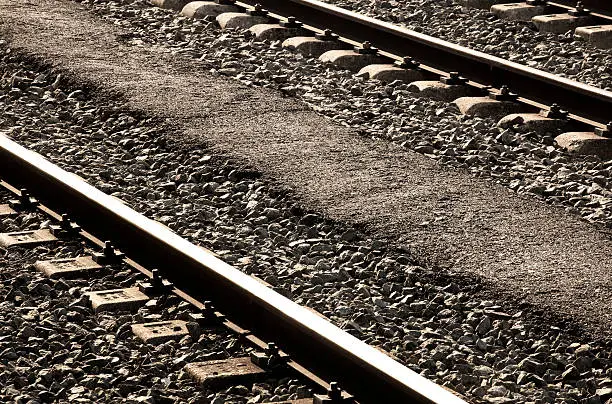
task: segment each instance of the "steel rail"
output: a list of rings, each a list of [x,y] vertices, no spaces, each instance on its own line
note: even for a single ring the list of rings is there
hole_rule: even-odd
[[[198,299],[211,300],[220,311],[262,337],[273,341],[296,361],[326,380],[338,380],[343,388],[355,395],[360,402],[380,402],[466,404],[460,398],[405,367],[388,356],[338,328],[310,311],[266,287],[255,279],[243,273],[177,235],[164,226],[141,215],[111,196],[104,194],[75,175],[62,170],[39,155],[19,145],[4,135],[0,135],[0,177],[14,186],[28,188],[43,204],[57,212],[66,213],[86,231],[101,239],[109,239],[132,259],[145,267],[156,268],[178,288]]]
[[[612,118],[612,92],[607,91],[487,54],[353,12],[316,0],[239,0],[250,5],[259,3],[271,12],[285,16],[294,16],[307,25],[322,29],[329,28],[342,37],[359,42],[369,41],[372,45],[384,51],[400,56],[411,56],[420,63],[445,72],[458,71],[471,81],[496,88],[506,85],[531,105],[538,104],[550,105],[557,103],[577,117],[585,118],[582,122],[604,127]]]
[[[609,0],[582,0],[582,4],[587,8],[591,9],[591,10],[596,16],[598,12],[612,13],[612,2]],[[551,6],[560,6],[566,9],[574,8],[576,5],[578,0],[552,0],[547,2]],[[508,4],[512,1],[508,0]],[[604,14],[602,17],[606,17]]]

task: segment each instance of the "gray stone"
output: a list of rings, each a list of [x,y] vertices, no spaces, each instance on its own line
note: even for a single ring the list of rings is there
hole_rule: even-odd
[[[572,153],[583,155],[596,155],[605,160],[612,159],[612,139],[599,136],[591,132],[568,132],[560,135],[555,138],[556,143],[561,147]]]
[[[279,40],[283,41],[291,37],[303,35],[306,32],[301,28],[287,28],[282,26],[278,24],[258,24],[249,28],[249,32],[258,40],[278,41]]]
[[[472,95],[475,91],[470,87],[463,85],[449,85],[442,83],[439,81],[414,81],[408,86],[408,90],[419,96],[450,102],[458,98]]]
[[[492,14],[505,19],[523,21],[530,21],[533,17],[544,14],[546,11],[546,6],[533,6],[523,2],[524,3],[509,3],[493,5],[490,10]]]
[[[490,9],[493,5],[501,3],[508,0],[455,0],[457,3],[467,7],[470,7],[482,9]]]
[[[184,6],[190,2],[192,0],[151,0],[151,3],[155,6],[168,9],[172,9],[178,11],[182,10]]]
[[[380,80],[389,83],[398,80],[409,83],[415,81],[421,81],[430,77],[423,70],[413,69],[407,69],[396,66],[392,64],[372,64],[364,67],[357,73],[357,76],[375,80]]]
[[[569,14],[551,14],[547,15],[542,15],[536,16],[531,19],[532,23],[536,26],[538,30],[545,32],[559,33],[561,34],[573,30],[582,25],[588,25],[592,22],[592,18],[589,16],[573,16]]]
[[[267,23],[269,21],[268,17],[262,16],[252,16],[248,14],[239,12],[226,12],[218,15],[216,18],[217,22],[222,29],[248,29],[255,25]]]
[[[518,131],[527,132],[532,131],[540,133],[553,132],[558,130],[567,125],[567,121],[562,119],[556,119],[548,118],[539,113],[517,113],[507,115],[500,119],[497,125],[502,128],[515,127]]]
[[[325,40],[320,40],[314,37],[302,36],[295,36],[285,40],[282,45],[285,48],[310,56],[318,57],[327,51],[343,49],[347,47],[347,45],[339,41]]]
[[[362,54],[352,50],[331,50],[322,54],[319,58],[320,61],[324,63],[331,63],[340,68],[352,71],[358,71],[368,65],[375,64],[379,64],[384,62],[384,59],[376,54]]]
[[[226,4],[220,4],[213,1],[192,1],[184,6],[181,12],[181,14],[187,17],[194,18],[203,18],[207,16],[216,17],[222,13],[235,12],[239,10],[235,6]]]
[[[498,119],[510,113],[516,113],[521,111],[524,107],[518,103],[510,101],[500,101],[487,97],[461,97],[454,101],[462,114],[471,116],[490,117],[494,119]]]
[[[597,47],[607,49],[612,48],[612,25],[600,25],[596,26],[587,26],[577,27],[575,31],[575,36],[582,39],[586,41],[590,44]]]

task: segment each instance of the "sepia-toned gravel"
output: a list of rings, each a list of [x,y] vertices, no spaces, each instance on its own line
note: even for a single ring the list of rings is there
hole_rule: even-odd
[[[200,146],[184,147],[166,139],[161,122],[129,112],[119,103],[102,98],[92,99],[86,90],[66,83],[54,73],[29,63],[3,49],[0,100],[3,109],[0,125],[13,138],[35,150],[104,191],[121,198],[137,210],[167,225],[179,234],[215,251],[227,262],[270,283],[279,292],[326,315],[338,325],[367,342],[382,347],[412,369],[467,396],[473,403],[584,403],[606,403],[612,394],[612,350],[602,342],[591,340],[570,329],[506,303],[482,298],[478,280],[450,277],[426,267],[409,251],[369,238],[357,229],[330,221],[315,212],[304,211],[286,191],[253,171]],[[79,293],[69,284],[66,292],[50,292],[56,284],[33,274],[27,266],[28,259],[5,250],[4,257],[7,274],[2,283],[2,319],[6,337],[2,342],[2,396],[9,399],[39,391],[38,378],[24,369],[35,358],[18,359],[17,350],[27,346],[39,331],[27,321],[15,320],[17,308],[30,306],[52,321],[59,321],[72,290],[76,301]],[[134,382],[135,395],[158,403],[153,386],[168,383],[178,397],[194,391],[189,386],[183,393],[177,380],[159,375],[149,381],[143,369]],[[93,387],[90,397],[78,386],[85,381],[85,372],[63,378],[70,393],[100,401],[112,399],[102,394],[118,394],[115,390]],[[131,356],[135,352],[127,342],[112,339],[100,343],[102,351],[95,355],[109,356],[112,348]],[[117,327],[116,319],[98,326],[94,320],[82,320],[80,327],[93,327],[84,334],[96,340],[106,327]],[[173,21],[174,17],[165,12],[151,11],[136,3],[132,5],[148,18],[156,14],[161,21]],[[33,277],[45,287],[47,295],[31,297],[27,286]],[[170,357],[156,354],[149,357],[157,370]],[[63,358],[78,357],[80,348],[72,344]],[[168,352],[188,352],[190,348],[171,343]],[[118,369],[111,366],[110,380],[121,377]],[[13,301],[18,289],[24,302]],[[214,398],[194,392],[205,402]],[[80,338],[68,331],[62,338]],[[33,340],[37,350],[43,341]],[[73,286],[89,287],[86,281]],[[54,255],[59,251],[36,251]],[[24,252],[31,260],[35,252]],[[16,228],[9,221],[5,228]]]

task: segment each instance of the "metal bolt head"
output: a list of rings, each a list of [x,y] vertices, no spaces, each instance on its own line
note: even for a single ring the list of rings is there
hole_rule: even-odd
[[[605,126],[607,127],[603,128],[598,127],[594,129],[594,133],[599,136],[612,139],[612,122],[610,122]]]
[[[204,301],[203,304],[203,306],[200,311],[204,314],[213,314],[214,312],[214,307],[211,301]]]
[[[337,400],[341,399],[342,395],[342,391],[337,382],[330,382],[330,385],[328,390],[328,394],[329,398],[333,400]]]
[[[270,356],[272,356],[278,354],[278,348],[276,344],[274,343],[268,343],[267,347],[266,348],[266,354]]]
[[[112,245],[111,241],[105,241],[104,244],[103,253],[108,256],[114,256],[115,251],[114,248],[113,243]]]
[[[334,33],[331,29],[326,29],[321,33],[319,33],[315,34],[315,38],[325,41],[335,40],[338,39],[338,35]]]
[[[590,14],[590,10],[584,7],[584,5],[582,1],[578,1],[574,9],[570,10],[569,11],[568,13],[573,16],[585,16],[589,14]]]

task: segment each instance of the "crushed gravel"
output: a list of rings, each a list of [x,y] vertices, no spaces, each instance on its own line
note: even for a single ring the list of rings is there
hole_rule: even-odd
[[[394,23],[416,31],[509,60],[608,90],[612,92],[612,50],[596,48],[575,37],[572,30],[562,34],[545,33],[537,31],[534,25],[528,22],[510,21],[500,19],[486,10],[464,7],[451,0],[323,0],[329,3],[385,21]]]
[[[569,325],[552,321],[546,313],[532,314],[528,305],[522,308],[482,297],[478,280],[451,277],[420,264],[410,251],[368,238],[358,229],[330,221],[313,212],[305,212],[285,190],[260,177],[256,171],[233,162],[202,147],[185,147],[167,139],[159,122],[128,111],[118,102],[90,98],[86,89],[66,85],[55,73],[32,65],[4,51],[1,68],[0,100],[3,110],[0,126],[18,141],[39,152],[67,170],[75,172],[103,191],[121,198],[137,210],[167,225],[179,234],[217,252],[225,261],[270,283],[279,292],[326,315],[336,324],[367,342],[382,347],[412,369],[467,396],[475,403],[606,403],[612,392],[612,346],[588,338]],[[38,386],[37,377],[27,370],[38,356],[53,360],[44,350],[46,341],[33,340],[35,354],[30,353],[29,339],[23,342],[17,334],[47,332],[28,321],[12,320],[20,314],[8,293],[19,287],[29,304],[52,321],[59,321],[65,307],[79,297],[70,295],[72,289],[29,297],[28,286],[37,282],[54,288],[58,285],[33,273],[26,265],[32,260],[6,250],[3,254],[1,320],[5,338],[0,341],[3,385],[2,394],[11,400],[33,386],[40,391],[58,386]],[[203,397],[187,383],[174,377],[150,374],[171,364],[170,356],[156,352],[145,358],[153,364],[150,368],[135,368],[135,362],[117,362],[135,373],[134,385],[139,398],[167,394]],[[98,317],[77,323],[97,345],[69,334],[76,344],[62,356],[81,363],[81,351],[94,348],[94,355],[112,356],[115,351],[131,355],[138,351],[131,340],[101,337],[118,322]],[[162,11],[142,9],[135,3],[138,12],[180,26],[186,22]],[[98,402],[118,392],[103,385],[91,393]],[[80,374],[62,379],[77,394],[82,394]],[[172,359],[190,350],[193,345],[171,344]],[[120,365],[111,363],[110,379],[121,378]],[[229,51],[213,39],[209,45],[221,54]],[[268,49],[268,45],[250,44],[252,48]],[[108,379],[96,378],[94,383],[108,383]],[[19,359],[18,348],[29,353]],[[86,280],[74,286],[91,287]],[[167,384],[174,390],[155,390]],[[353,80],[337,72],[339,80]],[[72,322],[66,313],[66,325]]]

